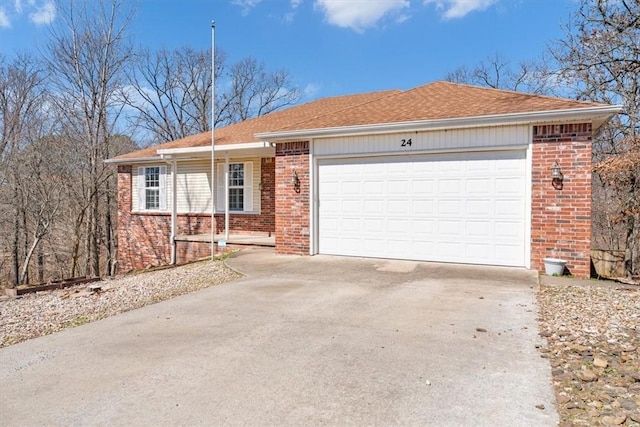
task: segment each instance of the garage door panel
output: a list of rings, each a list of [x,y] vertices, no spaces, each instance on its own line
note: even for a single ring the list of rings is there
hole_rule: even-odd
[[[525,208],[521,200],[519,199],[502,199],[500,200],[496,200],[495,205],[495,214],[497,218],[515,217],[519,218],[523,216]]]
[[[472,153],[424,156],[320,160],[318,171],[319,193],[318,233],[319,253],[331,254],[519,266],[524,266],[526,208],[525,152],[500,152],[495,153]]]
[[[466,194],[472,195],[483,195],[490,194],[493,190],[493,181],[489,178],[478,178],[474,179],[466,179],[465,186]]]
[[[442,196],[443,195],[459,195],[461,190],[461,179],[442,179],[438,181],[438,195]]]
[[[477,200],[466,200],[466,214],[473,217],[486,217],[492,214],[494,205],[491,200],[487,199],[479,199]]]
[[[433,216],[435,212],[435,202],[432,200],[413,200],[413,214],[420,217],[427,216]]]
[[[478,238],[482,238],[484,239],[491,238],[494,231],[492,222],[487,221],[466,221],[466,236],[471,239]]]

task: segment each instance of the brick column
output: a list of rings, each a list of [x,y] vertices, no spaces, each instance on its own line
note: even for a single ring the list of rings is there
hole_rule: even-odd
[[[276,252],[290,254],[308,255],[310,246],[310,230],[309,215],[310,211],[309,160],[309,145],[308,141],[277,144],[276,149],[276,163],[275,167],[276,185],[275,214],[276,244]],[[300,182],[299,188],[295,188],[292,182],[292,176],[295,171]]]
[[[567,272],[577,277],[588,278],[590,274],[591,218],[591,165],[592,131],[591,123],[533,126],[532,200],[531,263],[533,269],[544,270],[543,258],[550,257],[567,260]],[[551,169],[556,160],[561,168],[564,177],[562,189],[557,189],[552,186]]]

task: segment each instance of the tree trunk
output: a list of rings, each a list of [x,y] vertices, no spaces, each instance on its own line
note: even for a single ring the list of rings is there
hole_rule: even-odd
[[[19,247],[20,227],[19,215],[20,211],[18,204],[18,190],[16,185],[13,190],[14,199],[16,203],[14,221],[14,232],[12,250],[14,277],[14,285],[19,285],[20,267]]]

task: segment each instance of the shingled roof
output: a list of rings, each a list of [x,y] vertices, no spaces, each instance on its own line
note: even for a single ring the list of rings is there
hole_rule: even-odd
[[[216,129],[215,134],[215,145],[228,145],[261,141],[255,137],[256,133],[274,131],[285,128],[288,124],[301,122],[331,113],[344,111],[360,104],[365,104],[374,100],[384,98],[400,92],[399,90],[384,91],[324,98],[268,114]],[[115,160],[134,158],[148,158],[156,156],[158,149],[188,148],[206,146],[211,145],[211,132],[208,131],[177,140],[153,146],[116,157]]]
[[[262,141],[256,135],[273,133],[361,126],[437,120],[471,118],[512,114],[585,109],[596,107],[605,107],[609,105],[493,89],[441,81],[437,81],[405,91],[393,90],[325,98],[216,129],[214,142],[218,146]],[[169,149],[203,147],[211,144],[211,132],[205,132],[116,157],[115,161],[156,157],[158,149]]]
[[[587,108],[606,105],[530,94],[511,91],[492,89],[448,82],[439,81],[394,94],[352,107],[345,111],[333,112],[312,118],[300,123],[291,123],[278,130],[294,130],[331,128],[364,125],[476,117],[520,113]]]

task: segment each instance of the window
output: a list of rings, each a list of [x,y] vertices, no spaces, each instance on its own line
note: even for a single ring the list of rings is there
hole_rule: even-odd
[[[229,207],[230,211],[244,211],[244,163],[235,163],[229,165]]]
[[[147,167],[138,167],[138,210],[144,210],[159,211],[166,210],[166,166],[151,166]]]
[[[228,174],[228,204],[230,212],[253,212],[253,162],[249,161],[247,162],[241,162],[229,163]],[[216,211],[224,213],[226,204],[225,197],[225,163],[219,163],[217,167],[216,180]]]
[[[150,210],[158,210],[160,207],[160,167],[146,167],[145,170],[145,209]]]

